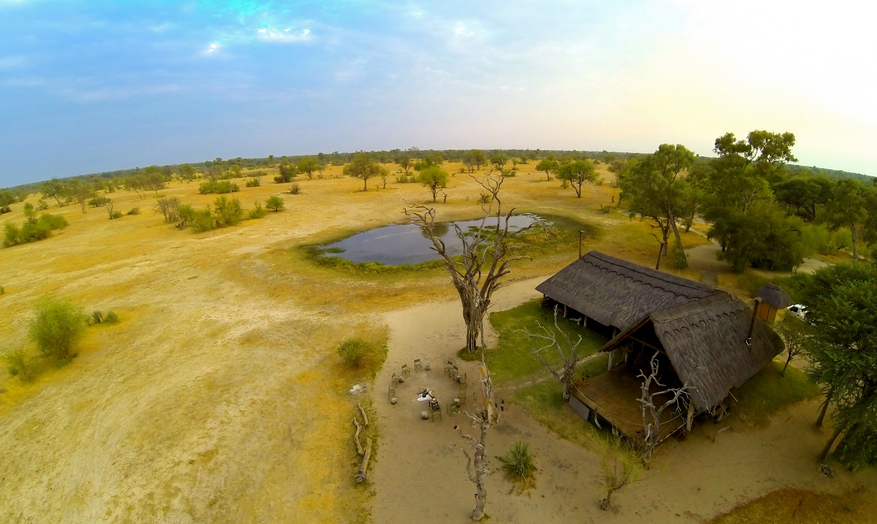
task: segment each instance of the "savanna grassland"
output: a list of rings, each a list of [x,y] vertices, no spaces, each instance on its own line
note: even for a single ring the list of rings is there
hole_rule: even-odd
[[[3,466],[0,481],[0,522],[356,522],[368,520],[378,483],[358,487],[351,481],[359,461],[351,446],[351,419],[361,398],[347,394],[353,384],[370,384],[380,365],[354,371],[343,365],[334,349],[347,337],[362,336],[382,346],[388,340],[387,313],[456,297],[441,268],[388,272],[320,266],[302,246],[320,244],[356,232],[403,221],[406,203],[429,203],[428,191],[417,183],[397,184],[392,176],[383,190],[373,178],[366,193],[360,180],[341,177],[341,167],[331,167],[313,181],[299,175],[300,195],[288,194],[289,184],[275,184],[267,174],[260,185],[235,193],[246,208],[280,193],[287,209],[235,226],[202,233],[176,229],[155,212],[155,195],[118,191],[110,195],[123,213],[137,206],[142,213],[110,221],[103,208],[51,207],[48,212],[64,215],[70,225],[45,240],[0,250],[1,311],[0,348],[30,348],[27,332],[34,308],[45,295],[65,297],[87,310],[114,310],[121,322],[89,327],[71,364],[61,367],[39,362],[37,376],[31,383],[3,373],[0,382],[0,446]],[[605,184],[587,185],[581,199],[535,170],[531,161],[501,187],[504,205],[526,212],[565,217],[589,226],[584,250],[594,249],[651,266],[659,248],[648,225],[616,211],[600,212],[617,194],[605,165],[597,166]],[[479,217],[479,186],[466,174],[455,174],[446,188],[447,202],[435,204],[440,221]],[[577,240],[534,252],[533,260],[517,262],[510,276],[514,282],[550,275],[577,256]],[[198,194],[197,183],[172,182],[160,193],[201,208],[217,197]],[[683,235],[685,247],[704,245],[708,241],[693,232]],[[0,222],[23,219],[20,202]],[[698,272],[688,269],[679,274],[698,280]],[[449,173],[459,171],[460,164],[444,164]],[[382,386],[374,386],[376,400],[383,397]],[[382,468],[380,451],[372,468]]]

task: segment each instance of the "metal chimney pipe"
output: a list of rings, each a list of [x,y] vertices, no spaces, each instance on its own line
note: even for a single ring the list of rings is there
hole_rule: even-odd
[[[753,310],[753,315],[750,324],[747,337],[745,340],[747,347],[751,347],[751,340],[755,322],[759,307],[762,302],[760,298],[756,298]]]

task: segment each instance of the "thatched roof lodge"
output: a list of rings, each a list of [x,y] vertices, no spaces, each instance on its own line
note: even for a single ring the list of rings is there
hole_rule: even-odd
[[[722,291],[596,252],[590,252],[537,287],[547,297],[588,318],[617,330],[617,334],[600,350],[610,354],[608,372],[577,384],[570,402],[580,414],[597,422],[606,421],[629,438],[642,439],[642,410],[636,400],[641,394],[641,373],[649,374],[651,358],[657,354],[661,383],[666,387],[688,387],[690,402],[679,409],[665,411],[658,440],[663,440],[684,426],[696,413],[711,412],[721,405],[733,387],[739,387],[783,350],[782,340],[767,324],[753,315],[753,311],[741,301]]]

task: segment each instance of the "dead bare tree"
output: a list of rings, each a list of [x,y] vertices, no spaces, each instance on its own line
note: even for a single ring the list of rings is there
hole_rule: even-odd
[[[563,384],[563,399],[569,400],[574,378],[575,370],[579,360],[577,349],[583,340],[579,333],[576,340],[560,327],[558,321],[558,305],[554,306],[554,328],[551,329],[536,321],[539,331],[534,333],[526,329],[517,330],[531,338],[545,341],[546,344],[538,348],[530,348],[535,357]],[[541,352],[552,348],[556,349],[561,358],[562,366],[557,371],[545,358]]]
[[[660,437],[661,423],[661,418],[665,410],[674,406],[681,417],[681,405],[689,406],[691,401],[688,384],[675,388],[669,388],[660,383],[658,379],[658,351],[650,359],[650,373],[647,377],[642,371],[637,377],[643,379],[641,386],[641,396],[637,401],[641,404],[643,421],[643,444],[642,457],[645,464],[649,464]],[[665,389],[652,393],[651,390],[652,384]],[[658,397],[669,396],[667,400],[660,402]]]
[[[529,228],[509,232],[509,219],[514,212],[514,208],[503,214],[499,194],[504,179],[488,173],[482,181],[472,176],[490,195],[490,200],[481,206],[485,214],[479,225],[465,232],[454,222],[453,227],[462,244],[462,255],[459,259],[449,251],[441,237],[436,234],[435,209],[417,204],[409,205],[404,211],[406,215],[414,217],[416,223],[421,226],[433,244],[432,248],[443,258],[462,303],[463,317],[467,327],[466,346],[469,352],[476,351],[479,338],[484,347],[483,321],[490,304],[493,293],[500,287],[502,278],[509,273],[509,266],[512,261],[530,257],[522,256],[512,256],[514,248],[508,245],[508,238]],[[495,222],[495,226],[488,225],[488,221]]]
[[[477,425],[480,431],[478,440],[466,433],[461,436],[473,446],[473,456],[463,448],[467,461],[467,478],[476,485],[475,506],[470,517],[475,521],[483,520],[487,494],[485,478],[490,471],[488,470],[489,462],[486,452],[486,439],[488,431],[491,425],[499,422],[499,414],[493,401],[492,388],[492,383],[486,361],[482,352],[482,361],[479,370],[482,396],[480,408],[475,414],[464,412],[472,421],[473,426]]]

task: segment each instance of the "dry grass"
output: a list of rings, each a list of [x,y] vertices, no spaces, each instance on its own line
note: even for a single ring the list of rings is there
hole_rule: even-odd
[[[109,195],[123,214],[137,206],[142,214],[109,221],[103,209],[50,208],[70,221],[66,229],[41,242],[0,250],[4,319],[0,326],[1,347],[28,347],[26,333],[35,303],[46,293],[68,298],[88,310],[115,310],[122,322],[89,329],[71,366],[43,370],[31,384],[3,374],[0,380],[0,444],[17,451],[3,460],[7,481],[0,493],[0,521],[65,520],[73,522],[120,521],[279,521],[342,522],[360,520],[367,511],[368,491],[353,488],[349,417],[356,401],[345,393],[361,376],[344,371],[334,350],[346,336],[383,336],[378,314],[423,302],[455,297],[442,270],[388,275],[346,275],[307,261],[298,246],[403,220],[402,208],[407,202],[424,203],[431,198],[420,185],[390,183],[387,189],[362,191],[360,181],[340,177],[341,167],[330,167],[319,180],[300,179],[301,195],[286,194],[290,184],[275,184],[269,169],[259,185],[235,194],[246,208],[280,193],[287,210],[233,227],[199,234],[176,230],[153,211],[155,197],[119,191]],[[581,200],[535,171],[532,161],[504,184],[504,200],[521,211],[566,216],[592,223],[603,232],[585,246],[649,265],[658,247],[647,226],[617,213],[600,214],[600,204],[608,205],[614,190],[607,185],[587,187]],[[447,204],[436,204],[440,221],[468,218],[479,213],[479,187],[467,176],[458,174],[450,179]],[[572,261],[579,246],[571,245],[513,268],[514,279],[548,275]],[[198,208],[208,205],[216,196],[198,194],[198,183],[173,183],[161,193]],[[21,203],[0,220],[21,221]],[[686,235],[686,244],[699,238]]]
[[[799,489],[786,488],[773,491],[759,498],[739,506],[728,513],[709,520],[709,524],[785,524],[789,523],[804,524],[868,524],[877,522],[877,493],[863,489],[854,491],[838,496]]]

